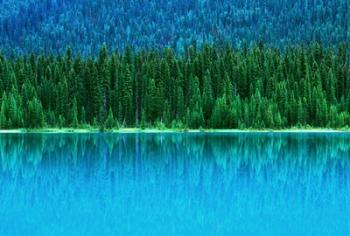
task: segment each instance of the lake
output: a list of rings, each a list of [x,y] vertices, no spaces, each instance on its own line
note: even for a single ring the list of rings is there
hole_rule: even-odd
[[[198,133],[106,134],[0,134],[0,235],[208,235],[350,235],[350,134],[344,133]]]

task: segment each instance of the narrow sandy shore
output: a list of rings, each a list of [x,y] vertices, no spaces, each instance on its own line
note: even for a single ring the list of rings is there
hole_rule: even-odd
[[[128,128],[121,128],[123,129],[105,131],[105,133],[350,133],[350,129],[323,129],[319,128],[311,129],[291,129],[271,130],[265,129],[267,130],[256,130],[252,129],[252,130],[246,129],[248,130],[230,129],[208,129],[198,130],[194,129],[190,130],[170,129],[166,129],[162,130],[158,129],[150,129]],[[36,129],[32,130],[26,129],[0,130],[0,134],[30,133],[100,133],[99,129],[76,129],[64,128],[60,129],[52,128],[48,128],[46,129]]]

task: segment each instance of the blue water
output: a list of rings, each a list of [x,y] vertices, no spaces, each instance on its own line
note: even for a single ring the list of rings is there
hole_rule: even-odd
[[[0,134],[0,235],[209,235],[350,235],[350,134],[273,134],[265,133],[221,134],[177,134]]]

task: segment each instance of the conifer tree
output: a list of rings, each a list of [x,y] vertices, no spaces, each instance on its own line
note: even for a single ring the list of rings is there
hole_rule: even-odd
[[[177,96],[176,111],[177,113],[176,118],[177,120],[181,120],[183,117],[186,111],[185,112],[184,95],[182,87],[179,86],[177,89]]]
[[[7,117],[6,113],[7,107],[6,108],[7,104],[7,97],[5,92],[4,92],[1,100],[1,104],[0,117],[0,127],[1,129],[5,129],[8,128]]]
[[[214,103],[213,92],[212,93],[211,81],[209,71],[207,71],[205,77],[204,75],[203,96],[202,94],[203,100],[203,111],[204,119],[208,121],[210,119],[210,115],[211,115]]]
[[[204,117],[202,108],[201,95],[200,96],[199,82],[197,77],[192,77],[191,80],[190,84],[191,88],[190,90],[191,94],[190,107],[190,115],[189,122],[188,124],[190,128],[196,128],[203,127],[204,123]]]
[[[132,125],[134,119],[133,118],[134,113],[133,110],[133,97],[132,82],[131,73],[128,65],[124,70],[124,75],[123,82],[124,80],[123,91],[122,104],[123,110],[124,120],[127,125]]]
[[[70,116],[70,126],[74,127],[72,128],[77,128],[79,124],[78,117],[78,113],[77,102],[76,98],[74,98],[73,103],[70,114],[71,118]]]
[[[28,110],[27,125],[29,128],[40,128],[44,127],[44,116],[41,103],[37,98],[34,98],[33,100],[29,102],[28,106]]]
[[[104,127],[109,130],[110,130],[116,127],[116,123],[114,119],[113,113],[111,108],[110,107],[108,114],[106,121],[105,120]]]

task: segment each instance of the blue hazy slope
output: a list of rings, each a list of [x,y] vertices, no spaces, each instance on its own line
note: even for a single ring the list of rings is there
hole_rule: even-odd
[[[260,41],[276,46],[300,43],[308,43],[312,41],[320,41],[328,45],[333,45],[348,39],[349,11],[349,0],[206,0],[113,0],[0,0],[0,48],[5,54],[36,52],[63,52],[69,45],[76,51],[86,54],[95,53],[102,43],[106,42],[109,47],[123,49],[128,43],[136,48],[157,48],[167,46],[175,47],[179,52],[186,45],[196,40],[199,45],[204,41],[211,42],[229,42],[239,47],[243,41],[251,42]]]

